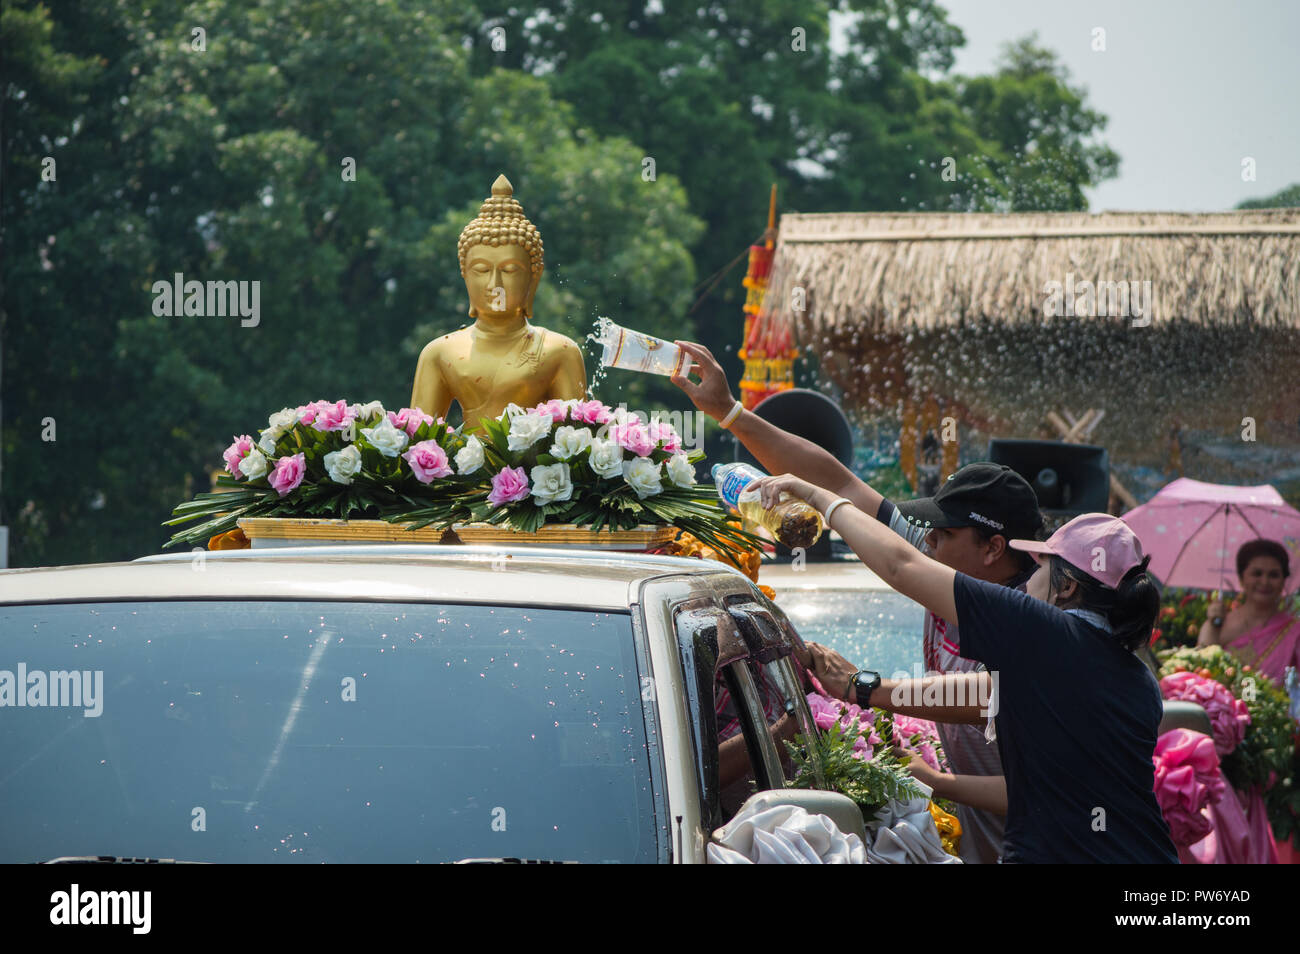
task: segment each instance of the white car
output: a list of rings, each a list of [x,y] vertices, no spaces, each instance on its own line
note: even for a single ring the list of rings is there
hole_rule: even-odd
[[[784,789],[792,768],[768,730],[778,715],[808,734],[815,731],[790,655],[800,639],[783,613],[738,572],[712,561],[588,551],[424,545],[338,545],[151,556],[127,563],[10,570],[0,578],[0,862],[139,858],[215,862],[442,862],[472,860],[701,862],[712,833],[735,812],[721,791],[715,685],[730,690],[744,738],[742,793],[758,792],[828,814],[861,835],[861,814],[843,795]],[[754,688],[758,678],[782,690],[776,705]]]

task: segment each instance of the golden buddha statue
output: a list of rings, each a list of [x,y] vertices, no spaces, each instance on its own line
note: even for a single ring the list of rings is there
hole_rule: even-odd
[[[468,293],[473,324],[433,340],[424,347],[418,361],[410,405],[436,417],[445,417],[453,399],[460,404],[467,429],[478,430],[480,419],[498,417],[510,403],[527,408],[551,399],[585,399],[586,392],[585,365],[580,347],[568,337],[531,324],[533,299],[544,270],[542,241],[537,228],[526,218],[509,182],[503,174],[492,185],[492,196],[482,204],[478,216],[463,229],[458,242],[459,265]]]

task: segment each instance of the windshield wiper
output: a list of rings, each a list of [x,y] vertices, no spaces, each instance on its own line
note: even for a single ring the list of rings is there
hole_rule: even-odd
[[[47,864],[205,864],[208,862],[200,862],[179,860],[168,858],[153,858],[118,856],[96,856],[85,855],[81,856],[61,856],[40,863]]]
[[[578,864],[579,862],[548,859],[525,859],[510,857],[488,857],[486,858],[468,858],[453,862],[457,864]]]

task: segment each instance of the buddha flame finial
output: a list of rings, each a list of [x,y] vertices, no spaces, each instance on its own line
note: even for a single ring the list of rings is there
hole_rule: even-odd
[[[492,246],[515,245],[525,250],[529,256],[530,270],[535,278],[539,278],[544,268],[543,245],[539,231],[524,213],[521,205],[513,196],[513,186],[502,173],[493,183],[490,196],[481,206],[477,217],[466,226],[458,239],[458,257],[461,274],[465,274],[468,251],[474,246],[481,244]]]

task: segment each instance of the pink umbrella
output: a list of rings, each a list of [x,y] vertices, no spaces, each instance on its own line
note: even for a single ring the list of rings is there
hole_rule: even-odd
[[[1287,504],[1272,485],[1245,487],[1212,484],[1181,477],[1161,489],[1145,504],[1126,513],[1122,518],[1140,538],[1145,552],[1151,555],[1150,571],[1166,585],[1201,589],[1238,590],[1235,560],[1237,549],[1248,540],[1263,538],[1281,543],[1292,557],[1292,572],[1286,583],[1288,593],[1300,585],[1300,512]]]

